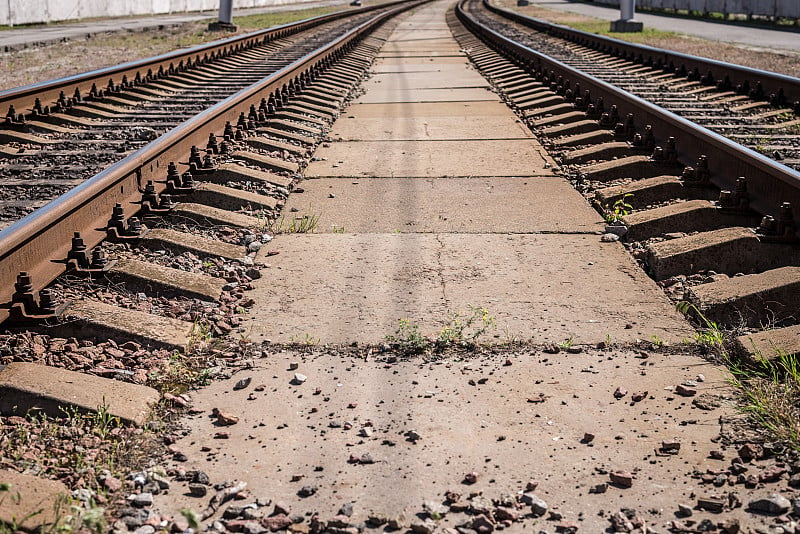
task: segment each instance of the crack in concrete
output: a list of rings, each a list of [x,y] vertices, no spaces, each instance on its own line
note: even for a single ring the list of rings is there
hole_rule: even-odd
[[[442,299],[445,305],[446,309],[449,309],[449,301],[447,297],[446,282],[444,276],[444,266],[442,260],[442,255],[445,248],[445,244],[443,241],[440,233],[434,234],[439,247],[436,253],[436,262],[437,266],[436,270],[440,280],[440,284],[442,292]]]

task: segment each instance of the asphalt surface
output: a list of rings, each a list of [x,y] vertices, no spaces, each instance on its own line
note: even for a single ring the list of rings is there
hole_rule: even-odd
[[[172,27],[191,22],[202,21],[212,21],[217,19],[217,10],[211,10],[203,12],[198,12],[135,17],[100,19],[56,24],[29,26],[0,31],[0,51],[7,51],[84,37],[91,35],[122,30],[137,31],[162,27]],[[278,12],[346,4],[348,0],[321,0],[317,1],[297,2],[274,6],[234,10],[233,21],[239,16],[272,12]]]
[[[703,20],[671,15],[637,12],[634,19],[644,22],[644,27],[667,31],[673,31],[714,41],[740,44],[760,48],[800,51],[800,32],[793,30],[781,30],[755,27],[748,25],[730,22]],[[546,8],[576,13],[610,21],[620,19],[619,9],[589,3],[566,0],[530,0],[530,4]]]

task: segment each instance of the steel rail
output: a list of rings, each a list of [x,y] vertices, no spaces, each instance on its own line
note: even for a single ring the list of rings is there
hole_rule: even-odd
[[[632,113],[637,131],[642,132],[647,125],[651,126],[657,145],[666,146],[670,138],[674,138],[678,160],[685,164],[692,165],[706,155],[711,182],[720,189],[734,190],[737,177],[746,177],[751,207],[762,215],[770,215],[778,219],[782,202],[790,202],[795,211],[800,204],[800,172],[796,171],[651,103],[518,43],[481,24],[469,15],[463,7],[467,0],[461,0],[456,7],[457,16],[467,28],[496,50],[529,72],[538,80],[549,85],[560,94],[566,94],[568,89],[583,96],[587,90],[591,101],[597,103],[601,97],[606,111],[615,104],[622,119]]]
[[[751,91],[756,91],[760,83],[762,94],[752,97],[774,101],[778,104],[793,107],[796,113],[800,113],[800,78],[780,74],[715,60],[623,41],[618,39],[590,33],[526,16],[507,9],[492,5],[489,0],[482,0],[485,7],[490,11],[540,32],[560,38],[618,57],[670,72],[684,74],[692,80],[697,80],[707,85],[715,85],[727,81],[724,88],[747,94]],[[777,98],[779,94],[783,94],[783,101],[778,103]]]
[[[12,105],[17,113],[30,114],[38,97],[42,106],[53,106],[63,94],[66,99],[73,98],[77,90],[82,98],[86,98],[94,84],[100,90],[105,90],[110,83],[115,86],[120,85],[125,77],[132,88],[164,77],[168,75],[186,71],[190,65],[205,64],[216,59],[227,57],[239,52],[263,45],[275,40],[290,36],[325,23],[354,15],[392,6],[406,0],[399,0],[352,10],[344,10],[303,20],[195,46],[190,48],[80,74],[0,91],[0,112],[4,118]]]
[[[31,277],[34,293],[42,289],[65,271],[65,262],[74,232],[79,231],[90,250],[107,237],[106,229],[114,204],[122,204],[126,220],[140,211],[143,186],[152,179],[158,192],[164,191],[167,169],[170,162],[187,162],[191,146],[205,147],[210,133],[221,135],[227,122],[236,123],[241,112],[247,115],[250,105],[259,106],[261,100],[280,93],[306,75],[316,77],[320,69],[340,58],[371,31],[394,15],[431,0],[397,2],[393,8],[376,16],[246,89],[242,90],[176,127],[144,147],[0,232],[0,322],[8,318],[16,278],[19,271],[27,271]]]

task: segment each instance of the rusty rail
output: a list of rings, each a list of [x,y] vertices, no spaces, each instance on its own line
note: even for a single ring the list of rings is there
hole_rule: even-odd
[[[68,101],[76,96],[87,98],[93,86],[99,91],[107,91],[110,85],[115,87],[123,85],[124,78],[128,89],[186,70],[193,66],[200,65],[295,34],[325,23],[356,14],[368,12],[397,4],[405,0],[396,1],[357,9],[339,11],[238,36],[232,37],[153,57],[63,78],[46,81],[8,90],[0,91],[0,112],[4,118],[12,106],[17,114],[22,113],[29,117],[38,98],[42,106],[56,106],[59,100]]]
[[[464,25],[490,46],[531,74],[537,80],[548,85],[573,103],[579,95],[585,104],[601,102],[606,111],[615,105],[622,120],[632,113],[634,128],[642,133],[646,126],[651,126],[657,145],[669,146],[671,137],[675,144],[677,160],[692,166],[702,158],[707,158],[710,181],[719,189],[734,190],[737,177],[746,177],[751,207],[761,214],[780,218],[780,207],[783,202],[790,202],[795,211],[800,204],[800,173],[653,104],[518,43],[480,24],[464,10],[465,0],[461,0],[456,7],[457,15]]]
[[[540,32],[573,42],[617,57],[669,72],[686,75],[690,80],[700,81],[706,85],[720,85],[723,89],[735,91],[772,102],[777,105],[793,107],[796,113],[800,114],[800,79],[794,77],[715,60],[628,42],[582,31],[530,17],[492,5],[489,0],[482,0],[484,5],[488,10]]]
[[[258,107],[262,99],[267,99],[300,82],[301,78],[313,80],[324,69],[351,49],[367,34],[390,17],[429,0],[399,2],[391,9],[380,14],[290,65],[204,111],[50,203],[0,232],[0,322],[8,318],[16,279],[19,271],[28,271],[35,292],[39,291],[64,272],[66,259],[74,232],[79,231],[90,250],[107,237],[106,229],[114,204],[121,203],[126,220],[140,211],[143,186],[152,179],[159,193],[166,188],[165,179],[169,162],[187,162],[191,146],[205,147],[210,133],[222,134],[227,121],[235,125],[241,112],[246,116],[251,105]]]

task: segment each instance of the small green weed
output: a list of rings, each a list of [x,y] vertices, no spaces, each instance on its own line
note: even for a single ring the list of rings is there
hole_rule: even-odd
[[[737,361],[726,355],[725,360],[730,372],[728,381],[740,394],[742,401],[740,408],[754,423],[766,430],[770,438],[786,444],[796,450],[800,450],[800,364],[796,355],[789,354],[785,351],[776,349],[776,357],[770,360],[756,351],[755,359],[746,363]]]
[[[458,312],[452,312],[449,321],[439,333],[435,342],[437,347],[444,348],[451,345],[466,346],[472,346],[480,336],[484,335],[487,331],[496,327],[496,320],[494,316],[490,315],[487,308],[468,305],[468,312],[465,316]]]
[[[319,223],[320,215],[311,213],[297,217],[292,217],[288,218],[284,215],[269,224],[268,228],[271,233],[276,234],[311,233],[315,231]]]
[[[209,322],[201,320],[196,320],[193,324],[187,342],[187,351],[194,351],[202,349],[212,340],[211,324]]]
[[[604,218],[608,224],[613,224],[619,222],[623,217],[630,214],[634,208],[628,201],[634,194],[628,193],[623,195],[623,197],[615,201],[610,208],[606,205],[604,208]]]
[[[703,325],[695,335],[695,342],[705,349],[721,349],[724,341],[724,334],[716,322],[710,320],[692,303],[686,301],[682,301],[676,304],[676,310],[685,315],[691,315],[697,318]]]
[[[308,347],[312,347],[320,344],[321,340],[320,338],[315,338],[306,332],[304,336],[294,335],[290,336],[290,342],[293,344],[302,345]]]
[[[211,374],[205,363],[205,359],[197,356],[191,356],[175,351],[159,368],[152,371],[148,376],[148,384],[163,393],[182,394],[189,390],[206,385],[211,378]]]
[[[421,334],[418,325],[406,319],[399,319],[397,331],[392,335],[388,335],[384,338],[399,351],[406,354],[416,354],[433,351],[440,352],[448,348],[469,348],[474,346],[479,338],[492,329],[496,328],[496,318],[489,314],[488,308],[468,305],[468,313],[451,312],[446,324],[435,336],[427,337]]]
[[[200,516],[197,512],[193,510],[188,508],[185,508],[178,511],[187,521],[189,527],[195,531],[199,531],[201,526],[200,523]]]
[[[336,225],[333,225],[332,228],[332,233],[344,234],[345,232],[345,227],[344,225],[340,226]]]
[[[430,345],[430,340],[420,333],[418,325],[412,322],[408,319],[400,319],[394,335],[387,335],[385,338],[387,342],[395,346],[401,352],[407,354],[417,354],[426,351]]]
[[[574,342],[574,336],[571,336],[562,342],[558,345],[561,350],[566,350],[573,346]]]
[[[663,347],[665,344],[663,340],[657,335],[654,334],[650,336],[651,344],[655,347]]]

